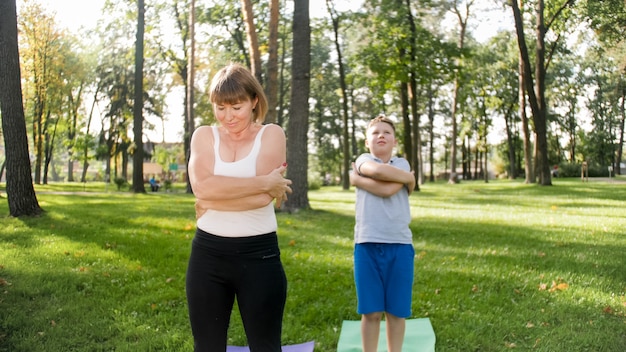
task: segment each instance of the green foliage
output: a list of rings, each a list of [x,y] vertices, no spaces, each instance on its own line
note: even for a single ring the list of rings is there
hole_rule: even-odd
[[[506,181],[485,183],[468,181],[452,186],[443,183],[428,183],[410,197],[416,253],[413,317],[430,317],[437,337],[437,351],[501,351],[505,350],[564,351],[624,351],[623,327],[626,322],[625,259],[626,241],[623,225],[626,182],[603,183],[557,178],[551,188]],[[35,187],[46,214],[36,218],[5,218],[0,236],[0,332],[0,351],[191,351],[192,343],[187,314],[184,282],[190,242],[194,234],[194,197],[183,192],[142,194],[102,192],[102,183],[82,185],[68,183]],[[335,352],[342,320],[358,320],[352,273],[354,191],[342,191],[337,187],[324,187],[308,194],[314,210],[278,214],[280,251],[289,282],[283,334],[285,345],[316,340],[315,352]],[[247,344],[238,312],[234,310],[228,344],[241,345]],[[82,193],[64,194],[40,191],[61,191],[65,189]],[[1,202],[0,214],[8,214],[7,202]]]
[[[118,192],[122,187],[127,184],[127,180],[124,178],[120,177],[116,177],[115,179],[114,177],[114,183],[116,184]]]
[[[581,164],[563,163],[559,165],[558,169],[558,173],[559,177],[580,177],[581,173]]]
[[[579,163],[563,163],[559,165],[559,177],[581,177],[581,169],[582,165]],[[609,177],[608,167],[602,166],[592,162],[588,164],[587,173],[588,177]]]

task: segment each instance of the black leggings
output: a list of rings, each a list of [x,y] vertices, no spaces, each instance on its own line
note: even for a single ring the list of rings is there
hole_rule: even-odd
[[[228,238],[212,235],[198,229],[193,240],[186,280],[186,290],[190,320],[194,341],[194,352],[226,352],[228,327],[235,297],[236,297],[251,352],[281,352],[281,342],[282,323],[287,291],[287,281],[280,258],[276,233],[239,238]]]

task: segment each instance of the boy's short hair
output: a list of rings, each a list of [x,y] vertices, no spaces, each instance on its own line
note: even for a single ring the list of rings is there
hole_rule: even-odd
[[[372,126],[377,123],[382,122],[389,124],[392,128],[395,134],[395,132],[396,132],[394,123],[388,118],[384,115],[378,115],[378,116],[372,119],[368,124],[367,129],[368,129]]]

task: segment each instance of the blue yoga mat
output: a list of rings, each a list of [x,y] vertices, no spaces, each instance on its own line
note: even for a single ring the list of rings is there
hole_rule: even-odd
[[[420,318],[418,319],[407,319],[405,335],[402,352],[434,352],[436,339],[434,331],[430,322],[429,318]],[[337,348],[337,352],[362,352],[361,329],[360,331],[361,321],[343,321],[341,331]],[[381,321],[378,352],[387,352],[386,331],[386,325],[385,321]]]
[[[310,341],[302,344],[290,345],[282,346],[282,352],[313,352],[314,348],[314,341]],[[250,352],[249,347],[245,346],[227,346],[227,352]]]

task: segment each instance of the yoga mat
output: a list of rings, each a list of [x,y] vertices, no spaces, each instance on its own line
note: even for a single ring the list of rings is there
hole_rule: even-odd
[[[310,341],[302,344],[290,345],[282,346],[282,352],[313,352],[314,348],[314,341]],[[249,347],[245,346],[227,346],[227,352],[250,352]]]
[[[436,339],[434,331],[430,322],[429,318],[420,318],[418,319],[407,319],[405,335],[402,352],[434,352]],[[361,333],[360,329],[361,321],[343,321],[341,331],[337,348],[337,352],[361,352],[362,348]],[[381,321],[378,352],[387,352],[386,331],[386,321]]]

